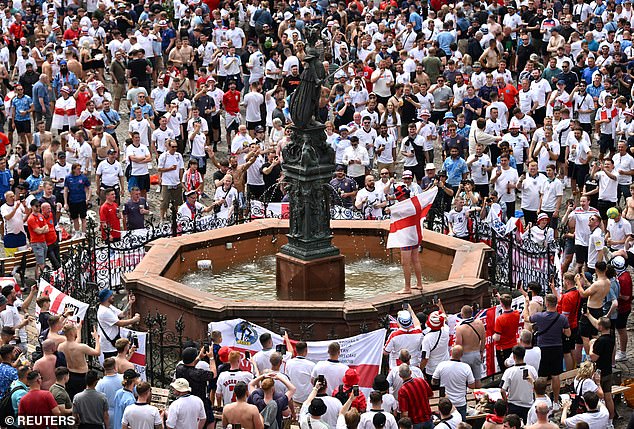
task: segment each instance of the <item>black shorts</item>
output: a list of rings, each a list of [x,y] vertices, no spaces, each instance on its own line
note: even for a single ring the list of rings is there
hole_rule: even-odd
[[[131,176],[130,180],[128,182],[130,188],[134,186],[136,186],[141,190],[149,191],[150,189],[150,176],[151,175],[147,174],[146,175],[138,176]]]
[[[579,336],[586,338],[592,338],[597,336],[598,332],[596,328],[594,328],[588,318],[584,314],[579,321]],[[594,318],[598,319],[604,315],[602,308],[588,308],[589,312]]]
[[[600,154],[601,153],[605,153],[613,150],[614,148],[614,139],[612,135],[610,134],[600,134],[599,141]]]
[[[571,179],[576,179],[575,170],[576,172],[576,165],[575,163],[571,161],[567,161],[568,167],[567,173],[567,177]]]
[[[563,371],[563,346],[554,346],[552,347],[540,347],[541,353],[541,358],[538,373],[539,377],[547,377],[560,375]]]
[[[576,182],[579,187],[583,187],[584,182],[585,184],[586,177],[589,173],[589,165],[587,164],[576,164],[575,167],[575,172]]]
[[[560,153],[557,160],[558,163],[562,164],[566,162],[566,152],[565,147],[561,147],[560,149]]]
[[[234,121],[227,127],[226,128],[226,132],[229,133],[232,131],[237,131],[240,124],[240,122],[238,121]]]
[[[576,259],[577,263],[582,264],[587,262],[588,258],[588,246],[578,245],[575,244],[575,251]]]
[[[79,218],[84,219],[86,218],[87,210],[87,205],[86,201],[81,201],[83,202],[73,203],[69,203],[69,212],[70,218],[74,220]]]
[[[578,326],[577,328],[571,329],[571,333],[570,337],[566,337],[565,335],[562,335],[562,346],[563,352],[564,354],[569,353],[571,353],[575,348],[578,336],[579,336],[579,331]]]
[[[604,200],[598,200],[597,209],[599,210],[600,214],[602,220],[607,221],[608,219],[607,211],[612,207],[614,207],[618,204],[616,202],[612,202]]]
[[[210,116],[209,124],[209,128],[217,130],[220,130],[221,126],[220,120],[220,116],[221,115],[218,114]]]
[[[625,329],[627,324],[628,319],[630,314],[630,311],[623,313],[618,313],[617,318],[615,324],[615,328],[618,330]]]
[[[262,121],[252,122],[247,121],[246,124],[248,130],[255,130],[255,128],[262,125]]]
[[[15,130],[19,133],[31,133],[31,122],[30,120],[24,121],[17,121],[16,119],[15,124]]]

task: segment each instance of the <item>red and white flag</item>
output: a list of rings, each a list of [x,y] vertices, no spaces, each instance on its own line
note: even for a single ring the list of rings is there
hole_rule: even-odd
[[[387,244],[387,248],[400,248],[419,245],[422,241],[423,235],[422,231],[423,227],[422,223],[434,201],[438,191],[438,187],[434,187],[409,199],[400,202],[390,207],[391,224]]]

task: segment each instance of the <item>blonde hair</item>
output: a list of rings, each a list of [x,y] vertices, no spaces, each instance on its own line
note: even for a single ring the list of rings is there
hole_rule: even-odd
[[[580,365],[578,369],[576,378],[580,380],[582,380],[591,378],[593,374],[595,369],[594,367],[594,363],[588,360],[586,360]]]

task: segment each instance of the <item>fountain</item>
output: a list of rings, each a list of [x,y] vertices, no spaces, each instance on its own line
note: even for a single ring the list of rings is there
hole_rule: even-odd
[[[325,72],[313,45],[320,33],[310,28],[305,68],[298,88],[291,97],[290,110],[293,122],[291,142],[283,149],[284,165],[290,208],[290,219],[262,219],[235,226],[152,242],[142,262],[123,279],[126,286],[135,292],[138,308],[170,315],[175,319],[183,315],[187,337],[198,338],[204,336],[209,322],[239,317],[268,327],[283,326],[303,339],[322,339],[348,336],[383,326],[388,314],[394,314],[406,298],[415,308],[433,295],[439,295],[448,311],[455,311],[465,303],[487,304],[488,298],[487,265],[489,248],[481,243],[471,243],[427,231],[424,238],[422,259],[423,273],[434,281],[426,285],[424,293],[398,295],[389,292],[401,287],[402,273],[398,269],[380,280],[395,283],[385,286],[377,283],[375,275],[373,292],[361,290],[346,298],[345,266],[366,258],[395,266],[399,256],[398,250],[385,248],[390,221],[330,221],[330,193],[326,186],[334,170],[334,152],[327,143],[323,125],[315,119]],[[183,284],[183,275],[197,270],[199,260],[215,274],[238,264],[255,264],[243,271],[258,270],[258,258],[274,256],[276,268],[276,296],[260,296],[260,289],[253,284],[229,285],[221,278],[209,276],[210,286],[198,276],[198,289]],[[237,289],[241,290],[238,298],[231,293]],[[258,282],[263,280],[259,277],[248,281]]]

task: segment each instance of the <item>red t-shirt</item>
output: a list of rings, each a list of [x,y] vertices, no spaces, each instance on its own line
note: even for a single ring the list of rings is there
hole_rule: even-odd
[[[517,334],[519,325],[520,313],[514,310],[504,311],[503,313],[496,317],[495,324],[495,333],[500,335],[500,340],[496,344],[496,350],[504,350],[509,349],[517,345]],[[400,390],[399,395],[400,397]]]
[[[504,87],[498,89],[499,100],[504,102],[507,108],[511,111],[513,106],[515,106],[515,98],[519,93],[517,89],[512,84],[508,84]]]
[[[234,91],[228,90],[223,96],[222,102],[225,110],[227,112],[234,114],[234,115],[239,112],[240,92],[236,90]]]
[[[63,34],[63,39],[66,40],[72,40],[78,38],[79,38],[80,33],[80,29],[74,30],[72,28],[68,28]]]
[[[618,278],[620,286],[620,295],[631,297],[627,300],[618,299],[618,305],[617,309],[619,313],[623,314],[631,311],[632,293],[632,281],[630,273],[627,271],[625,271],[619,275]]]
[[[15,22],[15,23],[11,24],[9,28],[9,32],[13,35],[16,41],[19,41],[20,38],[24,37],[24,22],[19,23]]]
[[[86,109],[87,102],[91,99],[90,93],[87,91],[80,91],[77,96],[76,99],[76,114],[78,118],[85,109]]]
[[[44,217],[44,218],[47,223],[49,227],[49,231],[45,234],[46,239],[46,243],[47,245],[51,245],[56,242],[58,238],[57,233],[55,229],[54,220],[52,213],[50,213],[48,218]]]
[[[429,421],[432,415],[429,400],[433,393],[427,382],[422,378],[412,378],[404,383],[398,392],[398,400],[400,411],[404,411],[408,412],[408,416],[414,424],[423,423]]]
[[[107,225],[110,227],[110,234],[111,238],[117,239],[121,237],[121,229],[120,218],[117,216],[118,212],[118,205],[114,203],[105,202],[101,207],[99,211],[100,221],[101,219],[101,227],[102,237],[105,241],[107,239],[106,230],[104,226]]]
[[[18,411],[18,416],[53,416],[52,410],[58,405],[53,396],[48,390],[31,390],[24,396],[23,396],[19,402]],[[44,429],[49,426],[46,424],[36,425],[30,424],[29,429]],[[56,426],[50,426],[55,428]]]
[[[31,244],[36,242],[41,243],[46,243],[46,233],[40,234],[35,232],[35,228],[41,228],[47,224],[46,220],[41,213],[32,213],[28,218],[27,223]]]
[[[10,143],[8,138],[6,134],[0,132],[0,156],[6,156],[7,152],[6,147],[10,146]]]
[[[557,311],[561,314],[567,317],[570,329],[574,329],[578,327],[578,317],[581,304],[581,298],[577,289],[576,288],[566,292],[562,294],[557,306]]]

